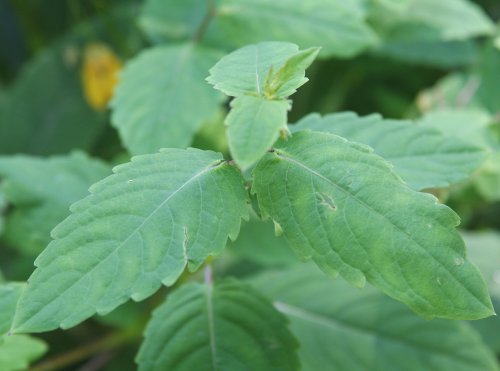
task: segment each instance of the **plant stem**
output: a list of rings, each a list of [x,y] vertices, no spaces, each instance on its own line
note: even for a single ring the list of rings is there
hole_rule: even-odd
[[[206,32],[211,21],[215,16],[216,14],[216,9],[215,5],[214,0],[207,0],[207,7],[208,9],[206,14],[196,32],[194,36],[193,37],[193,42],[195,43],[200,42]]]
[[[110,334],[102,339],[82,346],[66,353],[60,354],[39,363],[31,368],[30,371],[53,371],[81,361],[95,354],[101,353],[118,348],[126,344],[132,343],[139,338],[143,328],[133,327],[133,328]]]

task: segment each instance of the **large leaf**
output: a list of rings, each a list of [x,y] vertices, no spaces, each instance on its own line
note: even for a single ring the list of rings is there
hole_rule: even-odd
[[[492,41],[485,46],[485,47],[481,56],[479,70],[479,74],[481,79],[481,83],[478,88],[477,94],[482,104],[486,108],[492,113],[496,115],[500,114],[500,103],[498,97],[500,93],[500,77],[498,72],[500,68],[500,48],[494,45]]]
[[[376,152],[394,165],[396,173],[401,176],[410,187],[417,190],[436,187],[445,187],[453,183],[466,179],[473,171],[479,167],[486,157],[484,149],[475,145],[456,138],[451,138],[440,133],[438,129],[427,126],[418,126],[409,121],[391,120],[385,120],[379,115],[360,117],[353,113],[346,112],[344,113],[332,114],[322,117],[317,114],[308,115],[296,125],[292,126],[293,131],[308,129],[333,133],[344,137],[350,140],[370,145]]]
[[[280,371],[299,370],[299,365],[296,353],[297,343],[289,332],[285,318],[272,307],[271,303],[247,285],[234,280],[228,280],[215,284],[188,284],[170,295],[165,303],[156,310],[146,330],[145,339],[137,358],[140,370],[212,371],[217,370]]]
[[[205,81],[209,68],[215,64],[220,56],[218,52],[190,43],[151,48],[143,52],[127,65],[121,76],[121,81],[112,102],[113,111],[112,122],[117,129],[124,145],[132,154],[141,154],[156,151],[161,148],[168,147],[184,148],[192,142],[194,134],[204,121],[211,119],[217,112],[222,99],[221,95],[210,87]]]
[[[287,123],[287,112],[290,108],[290,103],[285,100],[268,100],[264,98],[246,95],[234,99],[231,103],[231,110],[225,121],[230,151],[235,161],[242,169],[246,169],[252,165],[260,159],[279,137],[280,131],[286,131]]]
[[[495,357],[482,342],[477,334],[468,324],[456,321],[435,320],[429,321],[421,319],[399,303],[392,300],[378,291],[368,287],[362,290],[356,290],[339,280],[333,281],[327,279],[312,266],[302,266],[287,270],[264,274],[250,282],[274,302],[277,309],[287,316],[291,322],[291,330],[301,342],[299,353],[303,371],[314,371],[326,369],[345,370],[372,370],[376,371],[397,370],[419,371],[425,370],[483,371],[498,369]]]
[[[192,271],[198,268],[208,256],[220,253],[228,237],[235,238],[240,226],[240,219],[247,216],[247,196],[240,173],[217,153],[193,149],[166,149],[156,154],[133,157],[132,162],[116,167],[113,174],[90,188],[91,195],[71,206],[72,214],[52,231],[53,240],[36,261],[37,268],[29,280],[29,286],[22,296],[13,326],[13,332],[31,332],[46,331],[58,327],[67,328],[77,324],[95,313],[106,314],[130,298],[138,301],[150,296],[163,284],[172,285],[187,266]]]
[[[246,0],[217,0],[212,30],[218,33],[220,38],[231,43],[236,46],[240,46],[265,40],[288,41],[296,43],[302,47],[322,46],[322,56],[330,56],[349,57],[359,53],[375,42],[375,36],[365,21],[366,12],[363,1],[321,0],[310,0],[306,2],[299,0],[255,0],[250,2]]]
[[[0,157],[0,188],[5,195],[6,199],[13,207],[7,218],[4,238],[10,245],[18,248],[29,254],[39,254],[50,240],[50,231],[69,214],[69,205],[86,195],[89,186],[110,173],[110,168],[102,162],[91,158],[79,151],[66,156],[56,156],[48,158],[43,158],[21,155]]]
[[[5,335],[9,329],[14,315],[17,302],[25,284],[12,282],[0,285],[0,369],[5,371],[26,369],[31,361],[39,357],[46,352],[47,348],[46,344],[41,340],[25,335]]]
[[[282,229],[286,239],[300,257],[313,259],[327,274],[341,276],[354,285],[363,286],[366,280],[389,295],[405,303],[415,311],[426,317],[440,317],[460,319],[474,319],[486,317],[493,314],[491,302],[484,282],[477,268],[466,259],[464,243],[455,229],[459,222],[458,216],[446,206],[439,204],[433,196],[411,190],[390,170],[390,165],[364,145],[353,143],[332,134],[313,132],[299,132],[286,142],[278,142],[273,153],[269,153],[259,162],[254,170],[253,190],[257,195],[262,213],[271,217]]]

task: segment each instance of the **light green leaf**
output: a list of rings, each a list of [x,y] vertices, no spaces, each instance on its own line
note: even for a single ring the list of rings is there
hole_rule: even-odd
[[[275,73],[271,73],[273,69],[271,69],[265,84],[264,91],[265,96],[271,99],[283,99],[288,97],[296,92],[296,89],[305,84],[308,80],[305,76],[305,71],[312,63],[316,57],[320,49],[317,47],[299,51],[299,52],[288,59],[286,61]]]
[[[428,370],[481,371],[498,370],[496,359],[481,340],[476,332],[467,324],[462,322],[439,320],[428,321],[421,319],[399,303],[392,300],[378,291],[368,287],[362,290],[354,289],[341,280],[331,281],[322,275],[313,267],[306,265],[272,273],[263,274],[250,282],[274,302],[277,309],[287,316],[291,322],[291,330],[301,342],[299,353],[303,371],[315,371],[325,369],[325,364],[331,370],[371,370],[375,371],[398,370],[417,371]]]
[[[320,0],[310,0],[306,2],[299,0],[255,0],[250,2],[246,0],[217,0],[213,28],[221,35],[224,40],[232,43],[237,47],[266,40],[287,41],[296,43],[302,48],[317,46],[322,46],[321,54],[325,57],[330,56],[349,57],[359,53],[374,43],[376,39],[372,31],[365,21],[366,14],[364,1]]]
[[[10,328],[15,311],[17,302],[25,285],[22,283],[12,282],[0,285],[0,369],[5,371],[26,369],[31,361],[36,359],[46,352],[47,348],[46,344],[41,340],[25,335],[5,335]]]
[[[0,284],[0,337],[7,334],[7,333],[10,328],[13,318],[18,300],[25,285],[25,284],[18,282],[12,282],[8,283],[4,283]]]
[[[500,69],[500,50],[493,45],[493,42],[489,42],[484,49],[480,59],[479,73],[481,80],[477,93],[479,99],[485,108],[486,108],[492,113],[496,115],[500,114],[500,99],[498,98],[500,94],[500,73],[498,72]]]
[[[35,262],[37,268],[29,280],[29,285],[20,300],[19,309],[14,320],[13,332],[36,332],[72,327],[95,313],[106,314],[130,298],[137,301],[142,300],[154,293],[162,284],[173,285],[186,267],[192,271],[196,270],[208,256],[219,254],[225,246],[228,236],[235,240],[239,230],[241,218],[247,216],[247,197],[240,172],[224,160],[220,154],[193,149],[165,149],[158,153],[134,157],[131,162],[114,168],[114,174],[95,184],[90,189],[91,195],[72,205],[70,216],[52,231],[53,240]]]
[[[390,28],[390,33],[398,38],[398,31],[407,34],[411,29],[414,35],[422,40],[461,40],[491,34],[494,29],[494,24],[480,7],[472,2],[467,0],[442,0],[438,1],[430,0],[413,0],[405,2],[404,6],[400,8],[398,14],[393,13],[393,16],[384,18],[384,11],[372,12],[373,22],[380,24]]]
[[[421,125],[437,129],[448,137],[457,138],[461,140],[481,146],[486,147],[493,145],[493,139],[489,127],[493,120],[490,114],[483,109],[475,108],[456,108],[446,108],[436,109],[426,113],[416,122]]]
[[[298,344],[289,332],[285,318],[272,307],[271,303],[247,285],[234,280],[228,280],[218,283],[205,285],[193,283],[183,286],[168,297],[166,302],[155,311],[145,333],[145,338],[137,358],[140,370],[211,371],[215,370],[222,371],[244,370],[253,371],[291,371],[299,369],[296,351]]]
[[[349,140],[367,144],[374,148],[375,152],[394,165],[396,173],[412,188],[416,190],[431,188],[445,187],[465,179],[482,164],[486,156],[485,149],[459,139],[447,137],[434,128],[415,125],[409,121],[383,119],[377,114],[359,118],[355,113],[345,112],[344,113],[332,114],[322,117],[317,114],[307,116],[291,128],[294,131],[308,129],[333,133],[344,137]]]
[[[500,200],[500,150],[491,154],[487,160],[480,169],[472,181],[474,187],[484,199],[490,202],[495,202]]]
[[[198,45],[188,43],[150,48],[129,62],[122,74],[112,105],[113,109],[112,124],[117,128],[124,146],[133,154],[141,154],[156,151],[161,148],[168,147],[184,148],[190,144],[195,133],[202,124],[216,114],[223,97],[211,88],[204,80],[210,67],[214,65],[220,56],[218,52]]]
[[[495,308],[500,310],[500,233],[492,231],[470,232],[463,231],[462,235],[466,243],[468,255],[471,261],[477,264],[486,280],[493,302]],[[488,318],[471,322],[472,326],[479,332],[485,341],[495,353],[500,352],[500,319],[497,315]]]
[[[144,2],[139,19],[139,24],[153,42],[161,42],[173,40],[181,40],[194,37],[197,29],[201,24],[205,15],[208,11],[208,2],[205,0],[148,0]]]
[[[85,196],[90,185],[101,179],[110,173],[110,167],[98,160],[92,159],[80,152],[75,152],[69,155],[44,158],[20,155],[0,157],[0,170],[1,190],[5,195],[6,199],[13,207],[7,218],[4,238],[8,244],[32,255],[40,253],[50,240],[50,231],[69,214],[69,207],[72,203]]]
[[[225,56],[210,69],[210,75],[206,80],[216,88],[227,95],[236,97],[246,94],[263,95],[265,86],[266,78],[271,68],[275,71],[281,68],[289,58],[299,54],[299,50],[297,45],[291,43],[281,42],[262,42],[262,43],[246,46],[235,51]]]
[[[376,155],[367,147],[328,133],[299,132],[286,142],[277,142],[274,153],[269,153],[259,162],[254,170],[253,190],[257,195],[262,214],[269,216],[280,226],[287,241],[297,254],[305,259],[312,258],[325,273],[332,275],[339,274],[352,284],[363,286],[366,280],[390,296],[403,302],[422,316],[461,319],[474,319],[483,318],[493,314],[491,302],[484,282],[477,268],[466,259],[464,243],[455,229],[459,222],[458,216],[446,206],[439,204],[433,195],[412,191],[392,172],[388,163]]]
[[[6,337],[4,339],[0,344],[0,370],[5,371],[24,370],[28,369],[30,363],[43,355],[48,349],[46,343],[39,339],[25,335],[15,335]]]
[[[471,261],[477,264],[486,280],[490,294],[500,300],[500,234],[496,232],[483,231],[485,232],[462,232],[462,235],[468,248],[468,255]]]
[[[262,97],[257,97],[248,95],[244,95],[236,98],[231,102],[231,110],[225,120],[230,151],[235,161],[243,170],[248,168],[260,159],[271,147],[278,138],[281,131],[287,131],[287,112],[290,108],[290,103],[285,100],[268,100]]]

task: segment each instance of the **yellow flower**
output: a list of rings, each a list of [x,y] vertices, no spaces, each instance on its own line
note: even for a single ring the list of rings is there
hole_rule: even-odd
[[[100,43],[93,43],[86,46],[84,51],[82,73],[81,72],[84,94],[85,98],[89,105],[96,110],[104,110],[112,96],[114,88],[118,80],[118,73],[121,67],[121,62],[113,52],[107,45]]]

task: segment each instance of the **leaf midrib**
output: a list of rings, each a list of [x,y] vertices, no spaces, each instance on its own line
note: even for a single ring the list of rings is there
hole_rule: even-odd
[[[407,236],[410,241],[411,241],[436,262],[441,267],[448,272],[449,276],[461,287],[465,289],[477,302],[491,313],[491,309],[482,302],[479,297],[474,294],[469,288],[461,283],[452,273],[448,267],[444,265],[441,261],[437,259],[423,246],[417,241],[412,238],[412,236],[403,230],[384,215],[364,202],[348,191],[328,178],[317,172],[301,162],[293,158],[281,149],[275,153],[278,157],[295,165],[305,170],[315,176],[325,181],[351,198],[370,211],[384,219],[401,233]]]

